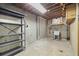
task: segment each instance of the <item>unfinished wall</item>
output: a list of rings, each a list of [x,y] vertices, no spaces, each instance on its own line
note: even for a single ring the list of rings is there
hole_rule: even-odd
[[[56,25],[52,26],[52,32],[56,30],[61,32],[61,38],[63,39],[67,39],[67,27],[65,23],[65,19],[66,21],[65,17],[59,17],[61,18],[52,19],[52,24],[63,24],[61,25]]]
[[[49,37],[53,36],[51,34],[51,30],[50,25],[52,24],[52,20],[48,20],[47,23],[47,36]]]
[[[79,2],[78,4],[78,57],[79,55]]]
[[[78,24],[76,20],[70,25],[70,38],[73,50],[75,55],[77,55],[77,45],[78,47],[77,38],[77,32],[78,34],[77,28],[77,24]]]
[[[26,43],[27,45],[30,44],[36,40],[37,40],[36,35],[37,35],[36,32],[36,16],[27,12],[25,12],[25,17],[24,17],[26,25],[26,27],[28,24],[28,28],[27,26],[26,29],[25,28],[26,31]]]
[[[24,17],[26,25],[28,25],[28,27],[26,27],[26,33],[27,45],[35,41],[36,40],[38,40],[46,37],[46,19],[42,18],[42,17],[31,14],[27,12],[25,14],[25,19]]]
[[[78,55],[78,4],[76,4],[76,18],[74,20],[70,25],[70,38],[73,50],[74,54],[74,55]]]
[[[65,23],[65,20],[67,20],[63,17],[59,17],[61,18],[57,18],[50,20],[48,20],[48,35],[49,37],[53,37],[53,32],[56,30],[61,32],[61,37],[62,39],[66,39],[67,37],[67,27]],[[55,25],[57,24],[65,24],[63,25]]]
[[[67,39],[67,26],[63,25],[59,25],[57,26],[52,26],[52,33],[55,31],[60,31],[61,33],[61,38],[63,39]],[[53,37],[53,34],[52,35]]]
[[[36,15],[30,13],[26,11],[24,11],[16,7],[9,4],[0,4],[0,6],[1,6],[8,9],[19,12],[25,15],[24,19],[22,20],[25,20],[25,31],[26,37],[25,35],[26,41],[26,46],[27,46],[33,42],[38,39],[37,37],[39,37],[39,40],[40,39],[46,37],[46,20],[43,18],[38,16],[37,21],[36,19]],[[12,19],[11,17],[10,20],[12,20]],[[27,26],[28,24],[28,28]],[[16,18],[16,20],[17,20],[17,19]],[[14,21],[12,21],[12,22],[13,22]],[[37,25],[38,25],[38,26],[37,27]]]
[[[78,57],[79,55],[79,19],[78,21]]]

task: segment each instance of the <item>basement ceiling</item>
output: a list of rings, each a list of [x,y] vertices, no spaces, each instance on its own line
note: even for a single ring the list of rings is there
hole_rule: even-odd
[[[26,11],[30,11],[29,12],[39,16],[41,16],[47,19],[57,18],[58,17],[65,16],[65,5],[67,4],[59,3],[41,3],[43,6],[47,11],[45,14],[40,13],[39,11],[27,3],[15,3],[17,4],[12,4]]]

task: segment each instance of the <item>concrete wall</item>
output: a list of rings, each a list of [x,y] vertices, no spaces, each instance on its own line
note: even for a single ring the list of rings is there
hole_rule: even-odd
[[[67,38],[67,27],[65,23],[65,21],[66,19],[64,17],[60,17],[60,18],[55,18],[56,19],[48,20],[48,35],[49,37],[53,37],[53,33],[56,30],[61,32],[61,38],[66,39]],[[60,24],[63,23],[64,25],[55,25],[55,24]],[[51,26],[51,23],[53,26]],[[64,20],[64,21],[63,20]],[[63,21],[63,22],[62,22]]]
[[[53,32],[56,31],[60,31],[61,33],[61,38],[63,39],[67,39],[67,26],[63,25],[58,26],[60,25],[56,26],[52,26],[52,35],[53,37]]]
[[[28,24],[28,27],[26,27],[25,26],[26,38],[26,43],[27,45],[30,44],[36,40],[37,40],[36,35],[37,35],[36,32],[36,16],[27,12],[25,12],[25,18],[24,16],[25,24],[27,26]]]
[[[42,18],[43,17],[38,17],[38,34],[40,39],[43,38],[45,38],[47,36],[46,31],[46,19]]]
[[[53,36],[51,34],[51,30],[50,25],[52,24],[52,20],[48,20],[47,23],[47,36],[49,37]]]
[[[25,34],[27,35],[25,36],[26,37],[26,46],[27,46],[36,40],[38,39],[37,37],[39,37],[39,39],[46,37],[46,19],[43,18],[38,16],[37,16],[38,18],[36,19],[36,15],[30,13],[26,11],[24,11],[18,8],[9,4],[0,4],[0,6],[4,7],[4,8],[7,8],[14,11],[16,11],[19,12],[25,15],[25,16],[23,20],[25,20]],[[9,19],[12,20],[12,18]],[[28,24],[28,27],[27,27]],[[37,26],[37,25],[39,25]],[[38,34],[38,33],[40,33]],[[17,19],[16,19],[17,20]],[[40,34],[40,35],[39,35]]]

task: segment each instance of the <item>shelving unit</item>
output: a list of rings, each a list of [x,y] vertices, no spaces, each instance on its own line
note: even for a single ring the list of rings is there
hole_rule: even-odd
[[[0,14],[8,16],[13,17],[20,19],[20,24],[14,23],[0,22],[0,26],[4,28],[6,29],[4,30],[9,30],[10,31],[6,33],[3,29],[2,31],[2,29],[1,27],[0,34],[0,55],[6,55],[4,56],[14,55],[18,52],[23,51],[25,47],[24,43],[25,44],[24,40],[25,41],[23,30],[24,24],[23,23],[23,19],[21,19],[25,16],[24,15],[10,10],[6,9],[2,7],[0,7]],[[20,33],[17,33],[16,29],[17,30],[20,29]],[[10,28],[9,25],[12,27],[13,25],[13,28]],[[16,39],[15,40],[15,38],[16,38]]]
[[[8,36],[17,35],[21,35],[21,33],[17,33],[19,34],[0,34],[0,36]],[[24,34],[24,33],[23,32],[23,34]]]
[[[0,24],[4,24],[15,25],[22,26],[24,24],[18,24],[14,23],[16,24],[12,23],[8,23],[0,22]]]

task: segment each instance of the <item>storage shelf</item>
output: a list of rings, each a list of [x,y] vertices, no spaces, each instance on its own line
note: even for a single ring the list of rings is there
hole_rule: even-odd
[[[6,24],[13,25],[17,25],[22,26],[24,24],[19,24],[13,23],[1,22],[0,23],[1,24]]]
[[[8,56],[13,54],[19,51],[23,50],[23,48],[19,48],[15,50],[7,53],[5,54],[4,55],[4,56]]]
[[[19,41],[8,42],[10,43],[5,43],[1,45],[0,46],[0,47],[4,47],[5,46],[14,44],[20,42],[25,41],[23,40],[17,40]]]
[[[0,6],[0,12],[1,14],[10,16],[19,18],[23,18],[25,16],[22,14],[17,12],[7,9],[4,8]]]
[[[3,39],[1,39],[2,40],[2,42],[0,42],[0,48],[5,47],[10,45],[14,45],[15,43],[18,43],[20,46],[17,46],[17,47],[13,48],[12,47],[8,51],[0,52],[1,54],[0,55],[2,54],[2,55],[5,55],[8,56],[8,55],[11,55],[18,52],[18,51],[23,50],[25,45],[23,45],[25,42],[24,42],[26,40],[23,38],[23,35],[24,33],[23,33],[23,29],[22,29],[24,25],[24,23],[22,22],[23,21],[22,18],[24,18],[24,15],[20,13],[8,9],[5,9],[6,8],[0,7],[0,14],[5,15],[5,16],[10,16],[10,17],[20,18],[18,20],[21,20],[20,23],[12,22],[10,24],[9,22],[0,22],[0,25],[4,27],[3,29],[5,28],[5,31],[7,29],[10,31],[8,33],[6,33],[4,31],[2,33],[0,33],[0,36],[2,36],[2,38],[4,38],[5,40],[3,41]],[[10,37],[6,40],[6,38],[4,38],[5,36],[17,36],[18,35],[18,38],[17,37],[14,37],[15,39],[12,39],[10,40]],[[20,29],[20,33],[18,33],[16,31],[14,31],[15,29]],[[13,27],[15,28],[9,27],[7,25],[10,25],[11,26],[12,25]],[[15,33],[15,34],[11,34],[11,32]],[[13,25],[15,25],[14,27]],[[10,33],[10,34],[7,34]],[[17,39],[15,40],[15,39]],[[17,47],[19,47],[17,48]],[[1,29],[2,30],[2,29]]]
[[[0,45],[5,44],[16,41],[19,41],[21,39],[17,39],[13,40],[4,42],[0,42]]]
[[[24,49],[20,47],[16,47],[16,48],[10,50],[1,54],[4,56],[10,56],[16,54],[18,52],[22,51]]]
[[[17,35],[21,35],[21,33],[17,34],[0,34],[0,36],[12,36]],[[24,34],[23,32],[22,34]]]

